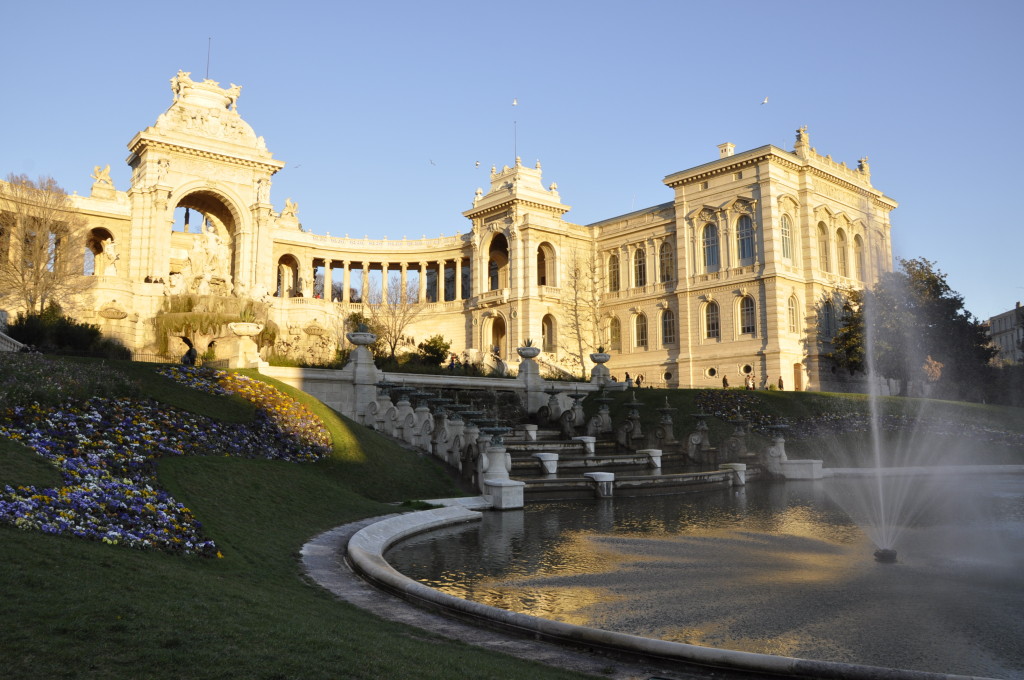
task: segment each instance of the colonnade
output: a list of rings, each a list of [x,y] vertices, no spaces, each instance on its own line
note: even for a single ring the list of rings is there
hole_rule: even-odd
[[[464,278],[464,268],[471,266],[469,258],[463,257],[394,262],[367,258],[335,259],[312,257],[294,273],[295,279],[286,289],[291,289],[291,297],[311,297],[318,270],[322,269],[323,281],[323,296],[337,302],[345,303],[365,301],[369,292],[367,286],[371,272],[381,272],[380,300],[396,302],[409,299],[409,272],[418,273],[418,287],[413,302],[435,302],[467,299],[473,295],[472,276]],[[353,272],[360,272],[361,280],[356,300],[352,299]],[[393,272],[400,272],[397,291],[388,290],[395,282],[390,280]],[[287,260],[293,256],[286,255],[279,258],[279,267],[291,268]],[[446,290],[449,270],[454,284],[451,289]],[[341,290],[336,293],[334,287],[340,277]],[[468,290],[464,290],[464,281],[469,284]],[[429,274],[433,274],[433,281],[428,282]]]

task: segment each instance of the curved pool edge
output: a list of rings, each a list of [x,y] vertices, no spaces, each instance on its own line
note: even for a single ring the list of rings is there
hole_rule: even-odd
[[[482,514],[457,505],[385,518],[358,531],[349,539],[346,549],[347,560],[356,572],[371,583],[417,605],[504,631],[597,651],[658,662],[753,673],[800,678],[847,680],[987,680],[978,676],[966,676],[795,658],[707,647],[643,637],[560,622],[501,609],[449,595],[429,587],[400,573],[384,559],[384,553],[393,545],[410,536],[447,526],[481,520]]]

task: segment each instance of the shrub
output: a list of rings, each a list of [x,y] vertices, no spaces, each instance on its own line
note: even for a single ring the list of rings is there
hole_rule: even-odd
[[[418,344],[418,358],[424,365],[440,366],[448,355],[451,346],[451,342],[446,340],[442,335],[435,335]]]
[[[91,324],[79,322],[65,315],[58,304],[51,302],[42,313],[19,314],[15,321],[8,324],[7,335],[24,344],[36,346],[50,352],[98,355],[107,358],[130,358],[131,352],[118,340],[103,336],[99,326]]]

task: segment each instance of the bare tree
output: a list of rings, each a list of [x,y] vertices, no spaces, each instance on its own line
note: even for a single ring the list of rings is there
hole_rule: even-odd
[[[375,285],[371,285],[367,297],[368,307],[373,326],[378,333],[380,338],[388,348],[391,358],[395,357],[397,347],[405,341],[407,328],[421,313],[423,306],[417,303],[418,287],[412,282],[408,282],[404,292],[398,281],[391,280],[385,294]]]
[[[601,269],[595,255],[575,248],[570,251],[566,266],[562,300],[563,304],[565,324],[564,341],[562,347],[580,367],[581,376],[586,380],[585,363],[585,356],[595,350],[601,342],[600,316],[602,303]]]
[[[71,295],[84,289],[89,281],[83,276],[81,254],[76,245],[85,241],[82,235],[86,222],[84,218],[76,213],[66,192],[50,176],[33,180],[25,175],[10,174],[5,182],[0,182],[0,299],[12,299],[27,312],[43,312],[50,302],[62,303]]]

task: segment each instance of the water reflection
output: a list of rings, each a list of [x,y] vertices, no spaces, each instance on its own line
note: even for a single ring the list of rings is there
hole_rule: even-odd
[[[414,537],[393,549],[386,557],[402,572],[444,592],[502,608],[566,622],[682,642],[755,652],[994,677],[1023,676],[1024,602],[1024,477],[956,480],[941,490],[940,500],[905,530],[899,565],[875,564],[870,539],[826,493],[826,483],[753,484],[745,489],[687,495],[529,505],[524,511],[486,513],[480,525],[464,525]]]

